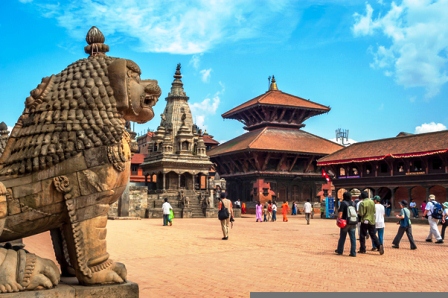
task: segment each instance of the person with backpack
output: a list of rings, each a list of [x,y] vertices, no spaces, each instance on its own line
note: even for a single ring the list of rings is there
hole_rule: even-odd
[[[225,192],[222,192],[220,196],[220,200],[219,204],[218,209],[219,210],[226,208],[227,208],[229,217],[222,219],[220,219],[223,236],[222,240],[228,240],[229,230],[230,219],[234,217],[233,209],[232,207],[232,203],[228,198],[227,200],[227,196]]]
[[[441,204],[436,201],[435,199],[435,195],[431,194],[430,194],[428,198],[429,199],[424,212],[423,216],[428,218],[428,222],[430,226],[430,229],[429,234],[426,239],[426,242],[432,242],[432,235],[436,239],[435,243],[440,244],[444,243],[438,229],[437,225],[440,218],[438,218],[439,216],[439,209],[441,209]]]
[[[448,202],[444,202],[443,205],[444,209],[443,212],[442,223],[442,227],[441,234],[442,240],[444,240],[445,232],[445,230],[448,225]]]
[[[335,252],[338,256],[343,254],[345,242],[348,234],[350,239],[350,252],[349,256],[356,257],[356,237],[355,233],[357,220],[356,211],[354,207],[354,203],[351,201],[352,197],[351,193],[347,191],[343,193],[343,200],[340,204],[337,217],[338,219],[342,219],[347,221],[347,225],[340,229],[340,236],[338,242],[337,248]],[[351,216],[355,217],[351,220],[350,220],[348,215],[348,211],[350,206],[354,208],[350,208],[350,209],[354,210],[354,214]],[[354,220],[354,222],[351,221]]]
[[[385,213],[385,209],[384,205],[381,204],[381,197],[377,195],[373,197],[373,199],[375,203],[375,230],[378,237],[378,239],[381,245],[383,245],[385,221],[384,222]],[[378,247],[376,247],[372,239],[372,251],[374,251],[378,250]]]
[[[401,209],[400,214],[396,215],[396,217],[400,219],[398,223],[399,227],[399,228],[395,237],[392,243],[392,248],[398,249],[399,248],[399,244],[404,233],[406,232],[406,234],[410,243],[410,249],[413,250],[417,249],[417,247],[413,238],[412,233],[411,223],[410,216],[411,212],[410,211],[407,207],[407,203],[404,199],[399,203]]]
[[[380,244],[378,238],[375,233],[375,205],[372,199],[370,199],[365,191],[362,191],[360,197],[364,198],[361,202],[359,206],[359,214],[361,223],[360,244],[360,248],[358,253],[366,253],[366,244],[365,246],[366,239],[366,235],[369,234],[374,244],[378,249],[380,255],[384,255],[384,245]]]

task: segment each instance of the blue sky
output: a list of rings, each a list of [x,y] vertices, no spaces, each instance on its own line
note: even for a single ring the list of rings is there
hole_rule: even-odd
[[[1,2],[0,36],[2,40],[0,50],[0,120],[12,127],[23,111],[25,99],[44,77],[58,73],[71,63],[84,57],[85,36],[91,26],[97,26],[103,33],[110,48],[108,55],[135,60],[142,68],[142,78],[157,79],[162,90],[162,95],[155,108],[156,117],[148,123],[134,126],[137,133],[156,129],[160,122],[160,114],[164,109],[177,63],[181,63],[184,86],[196,123],[221,143],[244,133],[243,126],[239,121],[222,119],[221,114],[244,102],[268,91],[268,77],[274,75],[280,90],[331,107],[331,112],[306,120],[304,131],[329,139],[334,139],[336,128],[348,129],[351,142],[393,137],[400,132],[418,133],[445,129],[448,125],[448,0],[390,1],[319,0],[288,1],[274,0],[214,1],[79,0],[75,1],[10,0]]]

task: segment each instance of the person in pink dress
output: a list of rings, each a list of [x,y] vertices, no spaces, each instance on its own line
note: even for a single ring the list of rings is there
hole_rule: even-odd
[[[262,222],[262,215],[263,207],[260,202],[259,200],[256,205],[256,222]]]

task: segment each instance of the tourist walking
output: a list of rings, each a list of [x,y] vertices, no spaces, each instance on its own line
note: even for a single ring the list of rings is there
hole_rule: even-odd
[[[425,211],[427,203],[426,200],[424,200],[421,205],[420,207],[423,214]]]
[[[262,210],[263,208],[260,202],[261,201],[258,201],[255,207],[256,211],[255,209],[256,215],[256,222],[262,222]]]
[[[381,200],[380,196],[374,196],[373,201],[374,199],[375,205],[375,230],[380,244],[383,245],[385,223],[384,219],[385,215],[385,210],[384,206],[380,203],[382,201]],[[378,250],[378,247],[376,247],[372,239],[372,251]]]
[[[389,199],[385,199],[383,204],[385,208],[386,217],[389,217],[391,213],[391,203]]]
[[[399,226],[398,231],[392,243],[392,248],[394,248],[398,249],[399,248],[399,244],[404,233],[406,232],[406,234],[410,243],[410,249],[413,250],[417,249],[417,247],[414,241],[412,234],[411,222],[410,217],[410,212],[408,208],[406,208],[408,203],[404,200],[399,203],[401,209],[400,214],[399,214],[395,216],[401,220],[397,223]]]
[[[308,200],[304,203],[303,210],[305,214],[305,218],[307,222],[307,225],[311,224],[310,223],[310,219],[312,210],[312,206],[310,202],[310,199],[306,199]]]
[[[229,213],[229,217],[220,221],[223,234],[223,236],[222,240],[228,240],[230,219],[234,217],[233,209],[232,207],[232,203],[228,198],[227,200],[227,196],[225,192],[222,192],[220,196],[221,199],[219,203],[218,210],[221,210],[223,204],[225,206],[224,207],[228,209]]]
[[[443,216],[441,222],[442,220],[442,226],[441,235],[443,241],[444,239],[446,227],[448,226],[448,202],[445,202],[442,204],[444,209],[443,212]]]
[[[268,201],[267,216],[266,220],[267,222],[271,221],[272,217],[272,204],[271,200]]]
[[[369,234],[375,246],[379,248],[380,255],[384,255],[384,248],[382,244],[380,244],[378,239],[375,233],[375,206],[374,201],[370,199],[365,191],[361,191],[361,198],[363,198],[359,206],[359,214],[361,222],[360,247],[358,253],[366,253],[366,247],[365,243],[366,239],[366,235]]]
[[[414,218],[418,218],[418,210],[416,205],[416,201],[415,203],[414,199],[410,199],[409,208],[410,206],[411,210],[413,213]]]
[[[358,240],[360,240],[361,236],[361,223],[359,213],[359,209],[360,203],[364,200],[364,196],[367,196],[366,192],[361,192],[360,196],[356,199],[355,200],[356,212],[357,210],[358,216],[358,222],[356,226],[358,233]],[[369,236],[367,234],[366,236],[367,240]]]
[[[235,208],[240,209],[241,209],[241,203],[240,199],[239,199],[235,201]]]
[[[272,221],[275,222],[276,220],[277,207],[276,202],[273,201],[272,204]]]
[[[435,239],[437,244],[442,244],[443,242],[442,238],[440,234],[437,226],[438,222],[438,219],[432,217],[432,212],[434,211],[435,195],[431,194],[430,194],[428,198],[428,202],[426,205],[425,210],[423,214],[424,217],[427,216],[429,225],[430,225],[430,230],[428,235],[426,239],[427,242],[432,242],[432,240],[433,235]]]
[[[336,254],[341,255],[343,254],[346,239],[348,233],[349,234],[350,242],[350,257],[356,257],[356,238],[355,234],[356,228],[356,224],[351,225],[347,224],[346,226],[340,229],[340,234],[337,247],[335,251]],[[348,206],[354,206],[354,202],[351,201],[352,196],[350,192],[343,192],[343,199],[338,210],[337,218],[340,219],[347,220],[348,214]]]
[[[163,220],[163,226],[167,226],[169,224],[171,227],[172,225],[172,220],[169,219],[170,211],[170,210],[174,210],[173,209],[169,202],[167,198],[164,198],[164,203],[162,204]]]
[[[282,206],[281,206],[282,208],[283,222],[288,222],[288,218],[287,217],[289,209],[289,206],[286,200],[284,200]]]
[[[291,215],[296,215],[297,213],[297,209],[295,208],[297,208],[295,200],[292,205],[292,210]]]
[[[268,207],[268,203],[266,201],[265,204],[263,206],[263,213],[264,219],[263,217],[263,222],[266,222],[267,221],[267,217],[268,209],[267,211]]]

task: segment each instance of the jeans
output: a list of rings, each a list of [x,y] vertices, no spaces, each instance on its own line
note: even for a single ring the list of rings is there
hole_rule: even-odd
[[[272,213],[272,221],[276,221],[276,215],[277,211],[275,210],[273,210]]]
[[[445,230],[448,225],[448,217],[446,220],[445,218],[445,223],[443,223],[441,231],[441,236],[443,241],[445,234]]]
[[[348,225],[345,227],[340,229],[340,237],[338,243],[337,249],[337,253],[342,254],[343,252],[347,234],[349,234],[350,240],[350,255],[356,256],[356,237],[355,235],[356,225]]]
[[[379,247],[380,244],[378,238],[375,233],[375,225],[370,224],[366,224],[362,222],[361,225],[360,243],[360,250],[361,252],[365,252],[366,251],[366,247],[365,242],[367,233],[369,234],[375,247]]]
[[[378,239],[380,244],[383,245],[384,233],[384,228],[376,228],[376,232],[378,235]],[[372,248],[376,248],[375,244],[374,243],[372,239]]]
[[[164,226],[168,225],[169,219],[169,214],[163,214],[163,224]]]
[[[416,249],[417,247],[414,241],[412,234],[412,229],[410,224],[408,227],[399,227],[397,234],[394,239],[392,243],[396,246],[398,247],[401,239],[404,233],[406,232],[408,239],[410,243],[410,248],[412,249]]]
[[[418,217],[418,209],[416,208],[411,208],[411,209],[413,213],[414,217]]]
[[[305,213],[305,218],[307,222],[307,224],[309,224],[311,213]]]
[[[385,210],[387,218],[388,217],[389,217],[391,213],[391,208],[386,208]]]

